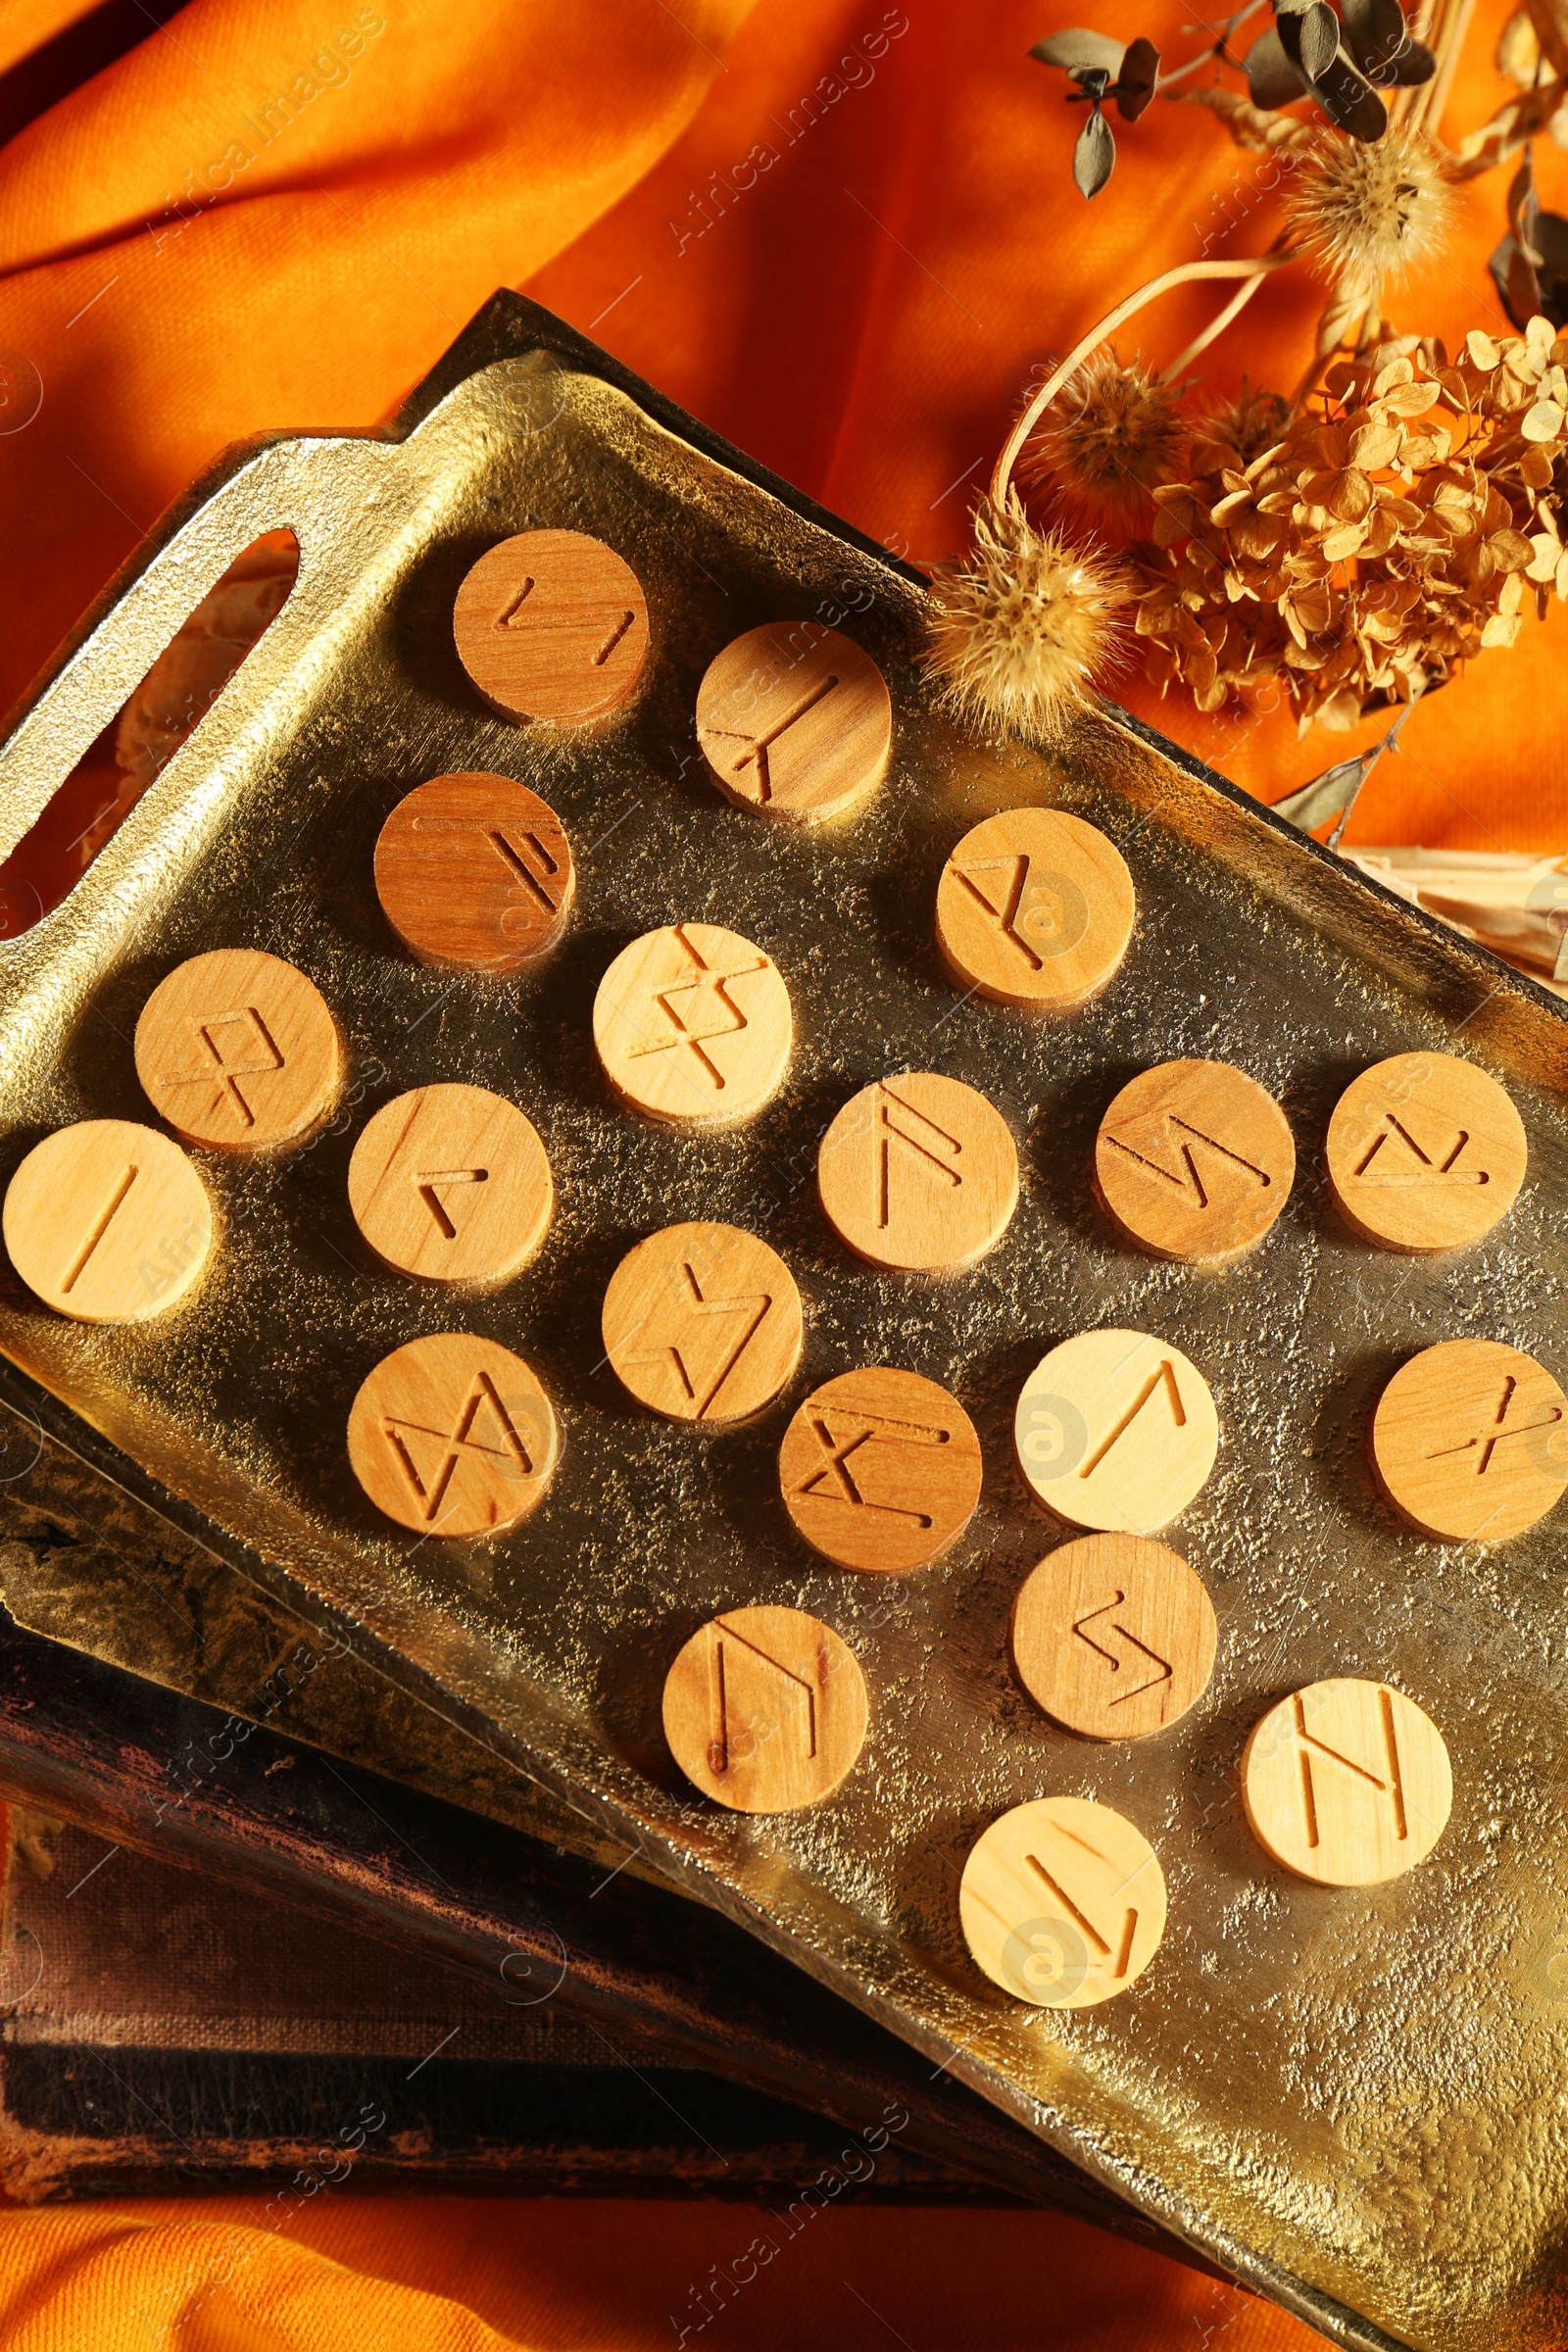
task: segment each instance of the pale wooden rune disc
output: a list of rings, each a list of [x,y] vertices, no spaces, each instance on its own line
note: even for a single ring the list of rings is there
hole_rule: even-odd
[[[1036,1566],[1017,1594],[1011,1621],[1011,1652],[1021,1683],[1040,1706],[1065,1728],[1099,1740],[1131,1740],[1163,1730],[1180,1718],[1205,1690],[1213,1669],[1217,1621],[1203,1583],[1177,1553],[1158,1544],[1133,1536],[1098,1534],[1065,1544]]]
[[[1513,1204],[1527,1172],[1528,1145],[1522,1119],[1504,1089],[1485,1072],[1456,1056],[1438,1052],[1394,1055],[1359,1075],[1339,1100],[1328,1128],[1326,1161],[1333,1199],[1357,1237],[1387,1249],[1409,1253],[1433,1253],[1473,1244],[1494,1227]]]
[[[1283,1111],[1262,1086],[1230,1064],[1202,1059],[1179,1059],[1143,1071],[1118,1093],[1102,1117],[1095,1146],[1096,1193],[1122,1235],[1153,1254],[1174,1259],[1224,1259],[1256,1247],[1282,1212],[1295,1178],[1295,1143]]]
[[[766,816],[810,821],[837,814],[866,794],[885,772],[892,739],[892,701],[875,661],[850,639],[816,621],[766,623],[733,640],[710,664],[699,689],[696,711],[697,736],[712,777],[727,796]]]
[[[1293,1693],[1264,1714],[1248,1740],[1240,1767],[1244,1807],[1254,1836],[1274,1860],[1302,1877],[1326,1886],[1362,1886],[1396,1878],[1431,1854],[1448,1820],[1452,1799],[1451,1769],[1443,1737],[1425,1712],[1409,1697],[1380,1683],[1347,1678],[1322,1681]]]
[[[760,1814],[793,1811],[826,1797],[857,1764],[865,1739],[869,1712],[864,1682],[857,1657],[831,1629],[803,1610],[763,1605],[729,1610],[703,1627],[680,1650],[665,1680],[662,1701],[663,1728],[672,1755],[695,1788],[734,1810]]]
[[[440,968],[488,972],[519,970],[553,948],[565,926],[575,892],[575,869],[567,837],[557,815],[537,794],[509,778],[475,771],[442,775],[410,791],[389,814],[375,845],[373,867],[378,899],[391,926],[417,960]]]
[[[606,1292],[602,1316],[603,1345],[610,1363],[628,1392],[651,1409],[679,1420],[729,1422],[760,1412],[777,1396],[799,1361],[805,1332],[800,1295],[787,1264],[765,1243],[734,1226],[698,1220],[670,1226],[644,1239],[620,1261]]]
[[[651,1117],[672,1125],[710,1126],[733,1124],[753,1116],[772,1097],[784,1075],[793,1039],[788,990],[771,957],[733,930],[702,922],[684,922],[645,934],[617,955],[599,984],[593,1011],[594,1041],[611,1085],[627,1103]]]
[[[342,1058],[336,1024],[315,985],[292,965],[259,949],[228,949],[203,954],[180,964],[153,990],[137,1022],[133,1050],[138,1078],[153,1105],[184,1141],[211,1149],[244,1153],[264,1152],[303,1136],[331,1109],[340,1085]]]
[[[1052,1513],[1072,1526],[1112,1533],[1151,1533],[1172,1520],[1200,1492],[1213,1465],[1219,1443],[1218,1416],[1206,1382],[1181,1350],[1149,1335],[1120,1329],[1077,1334],[1049,1352],[1023,1387],[1014,1420],[1016,1457],[1027,1485]]]
[[[559,1455],[559,1433],[551,1403],[528,1365],[501,1345],[469,1334],[450,1333],[416,1339],[386,1357],[369,1373],[354,1399],[347,1432],[350,1466],[372,1503],[388,1517],[421,1535],[466,1539],[501,1533],[531,1513],[542,1497]]]
[[[13,1265],[29,1290],[60,1313],[88,1323],[136,1323],[170,1309],[193,1286],[211,1250],[214,1227],[210,1198],[193,1164],[179,1146],[154,1128],[108,1118],[73,1124],[43,1139],[20,1163],[5,1194],[3,1237]]]
[[[437,1283],[493,1283],[514,1274],[537,1249],[549,1225],[555,1193],[545,1150],[531,1122],[515,1105],[478,1086],[441,1082],[398,1097],[375,1112],[362,1133],[351,1157],[348,1180],[351,1209],[361,1234],[380,1258],[404,1273]]]
[[[821,1207],[841,1239],[855,1251],[880,1267],[936,1272],[969,1265],[998,1244],[1012,1216],[1018,1198],[1018,1162],[1013,1139],[1003,1117],[982,1094],[960,1081],[933,1073],[911,1072],[862,1088],[835,1116],[819,1148],[817,1174]]]
[[[1105,1804],[1058,1795],[1027,1802],[1003,1815],[980,1835],[965,1863],[958,1894],[961,1930],[976,1966],[1008,1995],[1031,2006],[1066,2010],[1092,2007],[1128,1988],[1153,1958],[1164,1933],[1167,1903],[1163,1874],[1153,1849],[1132,1823]]]
[[[1444,1541],[1493,1543],[1507,1540],[1532,1527],[1555,1505],[1568,1483],[1568,1400],[1555,1379],[1534,1358],[1502,1343],[1463,1339],[1433,1346],[1405,1363],[1384,1389],[1371,1427],[1371,1457],[1380,1486],[1396,1509],[1420,1532]]]
[[[540,719],[574,725],[598,718],[622,704],[633,691],[646,663],[650,639],[646,601],[636,574],[618,554],[597,538],[564,529],[520,533],[491,548],[470,568],[459,589],[454,612],[454,637],[461,662],[483,700],[503,716],[518,721]]]
[[[840,1566],[869,1572],[899,1573],[922,1566],[948,1548],[967,1524],[980,1498],[983,1463],[977,1435],[961,1404],[937,1383],[906,1370],[875,1366],[839,1376],[815,1390],[801,1405],[784,1436],[779,1462],[782,1497],[797,1529],[814,1549]]]
[[[948,962],[966,986],[1000,1003],[1036,1009],[1068,1009],[1082,1004],[1105,985],[1120,964],[1131,937],[1137,907],[1130,872],[1115,846],[1097,827],[1067,812],[1042,808],[1026,808],[996,814],[972,828],[952,851],[939,881],[936,915],[938,942]]]

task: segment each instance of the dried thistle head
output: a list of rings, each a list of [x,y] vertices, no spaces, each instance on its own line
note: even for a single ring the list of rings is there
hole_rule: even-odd
[[[1291,419],[1290,402],[1283,396],[1260,386],[1254,387],[1244,373],[1241,391],[1235,399],[1221,408],[1212,420],[1214,437],[1234,450],[1245,467],[1284,439]]]
[[[964,561],[937,567],[931,586],[925,661],[940,681],[943,698],[960,716],[995,731],[1034,736],[1048,730],[1071,705],[1084,703],[1092,680],[1114,658],[1118,614],[1131,599],[1132,583],[1101,551],[1078,549],[1056,531],[1040,532],[1029,521],[1016,493],[1009,491],[1005,508],[987,500],[975,511],[973,546]]]
[[[1374,297],[1384,283],[1436,255],[1445,244],[1453,205],[1444,153],[1426,134],[1392,126],[1372,145],[1329,131],[1304,150],[1289,186],[1287,201],[1293,232],[1330,279],[1353,293]]]
[[[1108,345],[1092,356],[1068,380],[1027,441],[1016,471],[1026,487],[1052,490],[1081,511],[1126,520],[1140,517],[1154,487],[1180,473],[1187,429],[1177,408],[1178,392],[1148,371],[1138,356],[1125,366]]]

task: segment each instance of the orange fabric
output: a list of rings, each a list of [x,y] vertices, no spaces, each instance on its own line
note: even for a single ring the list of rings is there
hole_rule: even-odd
[[[0,404],[0,704],[17,695],[156,514],[225,441],[266,428],[368,424],[383,416],[497,283],[522,284],[785,475],[917,560],[958,549],[967,508],[1029,374],[1136,282],[1216,236],[1223,251],[1261,251],[1276,223],[1256,167],[1195,109],[1160,106],[1118,135],[1122,160],[1111,189],[1087,211],[1071,187],[1061,79],[1026,62],[1034,38],[1090,11],[1083,0],[996,0],[986,9],[880,0],[198,0],[0,151],[0,271],[5,278]],[[279,2229],[257,2201],[147,2202],[0,2217],[0,2336],[16,2352],[177,2344],[183,2352],[283,2352],[294,2347],[666,2346],[670,2318],[755,2232],[746,2209],[357,2200],[324,2193]],[[1316,2340],[1240,2294],[1048,2215],[881,2212],[845,2205],[785,2250],[705,2333],[713,2344],[874,2343],[1122,2352],[1179,2343],[1253,2352]],[[1565,710],[1558,618],[1421,709],[1366,797],[1358,838],[1560,850],[1568,827],[1554,763]],[[1133,679],[1128,703],[1270,798],[1343,754],[1347,738],[1200,720],[1186,702],[1156,705]],[[1502,223],[1497,176],[1470,188],[1447,263],[1399,315],[1450,339],[1500,320],[1483,262]],[[1299,279],[1271,283],[1214,356],[1213,381],[1296,379],[1305,339]],[[1477,121],[1500,95],[1489,52],[1512,0],[1481,0],[1451,132]],[[0,67],[85,12],[68,0],[2,0]],[[1192,290],[1147,318],[1133,339],[1163,360],[1209,316],[1213,298]],[[1116,22],[1186,55],[1187,0],[1128,0]],[[1568,162],[1540,142],[1545,200],[1559,202]],[[43,405],[23,419],[32,369]]]
[[[1018,2213],[826,2209],[789,2239],[781,2224],[745,2206],[358,2199],[324,2193],[282,2228],[263,2218],[264,2199],[146,2200],[0,2218],[0,2340],[12,2352],[798,2352],[843,2345],[921,2352],[1308,2352],[1320,2337],[1244,2291],[1058,2217]],[[778,2243],[771,2256],[758,2249],[762,2230]]]
[[[569,0],[398,0],[327,10],[313,0],[197,0],[0,152],[0,271],[7,272],[4,337],[43,377],[42,411],[24,431],[0,435],[0,705],[20,690],[135,537],[216,447],[251,429],[374,421],[430,362],[496,282],[522,283],[802,486],[920,559],[959,547],[966,509],[1029,373],[1144,275],[1199,250],[1261,251],[1277,221],[1258,168],[1195,108],[1159,104],[1118,133],[1121,161],[1109,190],[1087,209],[1071,187],[1062,78],[1028,62],[1029,41],[1083,10],[1083,0],[999,0],[986,11],[861,0],[764,0],[748,15],[747,0],[625,0],[612,21]],[[1564,711],[1563,619],[1557,611],[1419,711],[1365,797],[1351,838],[1543,849],[1565,846],[1548,786]],[[1207,720],[1127,678],[1125,701],[1270,799],[1380,730],[1296,741],[1289,721]],[[1503,324],[1484,262],[1502,225],[1502,174],[1466,188],[1451,249],[1398,315],[1454,342],[1471,324]],[[1308,289],[1297,271],[1269,284],[1204,366],[1225,390],[1242,371],[1288,385],[1300,368]],[[1456,136],[1503,95],[1490,53],[1509,0],[1482,0],[1447,127]],[[1216,297],[1197,287],[1146,315],[1129,340],[1166,358],[1211,314]],[[1191,53],[1184,0],[1145,0],[1138,20],[1174,57]],[[0,31],[57,27],[64,0],[8,0]],[[1540,141],[1544,200],[1561,204],[1568,161]]]

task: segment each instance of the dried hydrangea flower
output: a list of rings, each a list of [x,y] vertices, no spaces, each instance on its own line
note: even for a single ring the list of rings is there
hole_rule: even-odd
[[[1287,208],[1294,239],[1312,255],[1330,280],[1374,299],[1383,284],[1442,251],[1453,207],[1444,152],[1424,133],[1392,126],[1378,142],[1369,144],[1331,133],[1319,135],[1303,151],[1287,186]]]
[[[1112,519],[1123,527],[1146,519],[1152,490],[1182,470],[1188,427],[1178,409],[1178,390],[1149,371],[1138,357],[1125,366],[1108,345],[1093,355],[1068,380],[1025,445],[1016,472],[1027,488],[1050,491],[1091,518]]]
[[[1568,476],[1568,341],[1539,318],[1520,338],[1473,334],[1453,367],[1435,344],[1393,338],[1329,369],[1319,410],[1296,416],[1281,441],[1250,460],[1218,430],[1195,446],[1191,478],[1158,490],[1154,545],[1139,559],[1147,583],[1135,626],[1149,647],[1145,672],[1163,691],[1180,680],[1205,710],[1282,680],[1299,723],[1350,727],[1372,708],[1407,702],[1485,649],[1515,642],[1528,588],[1542,611],[1550,592],[1568,600],[1568,549],[1563,548],[1562,508]]]
[[[960,716],[993,732],[1038,736],[1057,722],[1068,709],[1086,702],[1090,686],[1115,655],[1118,618],[1134,593],[1127,575],[1099,551],[1076,548],[1058,532],[1037,530],[1029,521],[1015,491],[1002,508],[987,500],[975,513],[973,545],[964,560],[938,567],[931,582],[926,659],[950,707]]]

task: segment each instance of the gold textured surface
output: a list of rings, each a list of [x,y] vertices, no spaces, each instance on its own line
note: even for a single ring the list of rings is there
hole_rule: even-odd
[[[128,1043],[144,996],[178,958],[220,944],[262,944],[309,972],[342,1019],[364,1089],[343,1131],[280,1162],[210,1167],[222,1226],[208,1277],[176,1315],[140,1331],[68,1326],[0,1277],[3,1349],[255,1555],[283,1596],[303,1588],[363,1621],[387,1657],[684,1882],[924,2047],[1155,2216],[1347,2343],[1542,2352],[1565,2339],[1568,1853],[1559,1831],[1566,1607],[1554,1522],[1494,1552],[1423,1543],[1378,1501],[1364,1457],[1364,1420],[1396,1362],[1423,1344],[1476,1333],[1568,1363],[1558,1230],[1568,1193],[1568,1024],[1541,992],[1375,892],[1109,715],[1085,719],[1057,759],[974,743],[932,715],[913,661],[919,591],[656,422],[624,392],[536,357],[519,305],[407,438],[282,442],[231,461],[139,571],[0,752],[0,852],[17,838],[206,587],[261,529],[293,525],[304,549],[299,583],[276,623],[64,906],[0,955],[0,1181],[45,1129],[74,1117],[143,1116]],[[558,1404],[564,1455],[547,1503],[494,1547],[403,1540],[364,1505],[343,1457],[348,1403],[380,1354],[454,1321],[454,1301],[374,1267],[354,1234],[345,1176],[357,1125],[391,1094],[445,1077],[514,1096],[545,1135],[563,1206],[539,1258],[508,1289],[464,1301],[462,1322],[523,1352]],[[1008,1464],[1018,1384],[1055,1340],[1109,1322],[1168,1335],[1215,1391],[1225,1443],[1174,1540],[1213,1594],[1221,1636],[1211,1690],[1166,1738],[1093,1749],[1039,1718],[1008,1671],[1006,1622],[1017,1585],[1051,1541]],[[1433,1859],[1394,1886],[1343,1892],[1293,1883],[1260,1856],[1240,1811],[1235,1769],[1251,1723],[1288,1689],[1332,1673],[1388,1679],[1433,1714],[1454,1762],[1454,1816]],[[1167,1938],[1134,1992],[1090,2013],[1027,2013],[977,1977],[957,1928],[957,1873],[978,1831],[1005,1808],[1045,1794],[1100,1797],[1144,1831],[1169,1884]],[[872,1728],[861,1765],[822,1808],[777,1821],[720,1815],[685,1791],[659,1736],[666,1665],[715,1608],[802,1606],[840,1630],[865,1669]],[[798,1397],[832,1373],[877,1359],[910,1365],[955,1390],[980,1428],[988,1478],[977,1518],[945,1560],[893,1587],[831,1569],[798,1545],[779,1503],[773,1457]],[[796,1010],[796,1052],[784,1091],[753,1125],[716,1137],[655,1131],[614,1108],[587,1047],[597,978],[631,937],[716,908],[778,960]],[[409,963],[383,925],[369,874],[374,834],[399,794],[437,771],[494,767],[541,791],[581,847],[578,911],[549,968],[522,980],[455,979]],[[1331,1214],[1317,1157],[1331,1105],[1365,1061],[1414,1048],[1461,1050],[1506,1082],[1531,1131],[1531,1179],[1507,1222],[1458,1259],[1402,1261],[1355,1243]],[[1185,1054],[1236,1061],[1286,1106],[1302,1159],[1290,1209],[1255,1257],[1216,1274],[1121,1250],[1090,1200],[1097,1121],[1136,1067]],[[1134,870],[1141,919],[1117,980],[1085,1010],[1046,1027],[955,988],[932,938],[934,886],[953,840],[986,813],[1035,800],[1102,825]],[[803,1364],[771,1412],[742,1429],[680,1428],[638,1413],[601,1360],[598,1300],[639,1233],[697,1215],[759,1229],[792,1265],[808,1307]],[[940,1283],[877,1273],[839,1250],[813,1200],[815,1139],[856,1089],[900,1067],[938,1068],[985,1090],[1019,1139],[1024,1195],[1002,1248]],[[896,736],[888,781],[860,813],[812,833],[760,825],[707,782],[691,716],[706,663],[738,631],[783,614],[845,623],[890,680]],[[654,651],[635,703],[592,732],[520,731],[482,713],[452,649],[452,595],[484,545],[526,526],[588,529],[623,551],[648,588]]]

